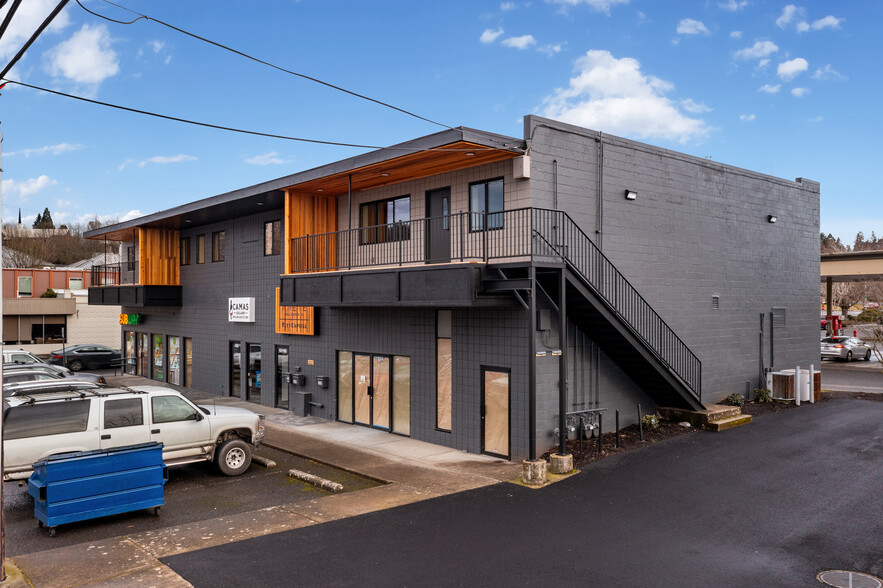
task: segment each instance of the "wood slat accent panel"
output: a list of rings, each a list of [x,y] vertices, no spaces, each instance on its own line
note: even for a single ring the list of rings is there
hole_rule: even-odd
[[[336,197],[310,194],[287,190],[285,201],[285,223],[286,273],[293,273],[307,267],[336,267],[338,257],[338,235],[332,235],[322,241],[322,247],[314,247],[307,251],[291,251],[291,238],[337,232],[337,202]]]
[[[139,284],[144,285],[180,285],[180,264],[179,260],[180,238],[178,231],[146,228],[138,228],[139,256]]]

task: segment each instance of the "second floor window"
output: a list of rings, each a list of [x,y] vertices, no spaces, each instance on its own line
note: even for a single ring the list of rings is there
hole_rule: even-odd
[[[281,250],[282,237],[281,234],[281,221],[277,220],[275,221],[265,222],[264,243],[264,255],[267,256],[280,254]]]
[[[24,297],[33,297],[33,278],[31,277],[19,276],[17,280],[17,297],[21,298]]]
[[[205,254],[205,247],[206,243],[205,234],[197,235],[197,257],[196,264],[204,264],[206,259]]]
[[[470,184],[469,188],[470,200],[470,215],[471,219],[470,226],[470,231],[484,231],[485,213],[487,214],[487,224],[489,229],[499,229],[503,227],[504,194],[503,178],[491,180]]]
[[[410,240],[410,196],[404,196],[396,198],[361,204],[360,209],[360,244],[383,243],[388,242]]]
[[[225,257],[225,231],[220,231],[212,233],[212,261],[217,262],[224,261]]]
[[[184,266],[186,265],[190,265],[190,237],[184,237],[180,239],[180,265]]]

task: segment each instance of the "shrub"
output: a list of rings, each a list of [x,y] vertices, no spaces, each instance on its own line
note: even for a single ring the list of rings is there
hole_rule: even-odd
[[[649,414],[642,417],[641,422],[642,426],[647,429],[656,429],[659,425],[659,418],[654,414]]]
[[[853,319],[857,322],[864,323],[880,323],[883,318],[883,310],[879,309],[865,309],[858,315]]]
[[[39,297],[44,298],[57,298],[57,293],[51,288],[49,288]]]
[[[773,401],[770,390],[763,388],[754,389],[754,401],[761,403],[767,403]]]
[[[738,406],[740,407],[744,405],[744,398],[741,394],[733,393],[726,398],[725,401],[726,404],[732,406]]]

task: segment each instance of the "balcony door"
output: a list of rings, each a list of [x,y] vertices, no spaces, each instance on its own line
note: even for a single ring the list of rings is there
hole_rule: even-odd
[[[447,187],[426,192],[426,209],[427,213],[426,224],[426,263],[445,263],[451,261],[450,212],[450,188]]]

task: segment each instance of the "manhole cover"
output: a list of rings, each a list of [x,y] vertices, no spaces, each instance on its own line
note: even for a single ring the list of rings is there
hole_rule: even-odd
[[[839,588],[883,588],[883,581],[873,576],[864,573],[838,570],[830,570],[821,572],[817,575],[817,579],[822,583]]]

